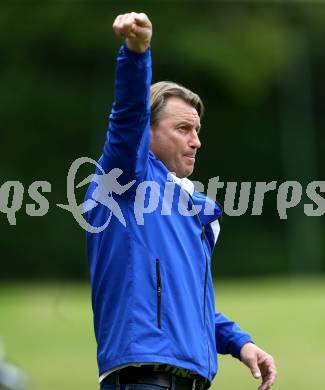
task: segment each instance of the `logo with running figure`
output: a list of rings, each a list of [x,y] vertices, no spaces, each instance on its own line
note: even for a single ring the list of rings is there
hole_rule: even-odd
[[[57,204],[57,206],[72,213],[78,224],[89,233],[100,233],[106,229],[114,215],[121,224],[126,228],[126,221],[115,195],[120,196],[130,189],[137,182],[134,180],[122,186],[117,180],[124,172],[119,168],[115,168],[106,173],[99,163],[88,157],[80,157],[71,164],[67,177],[67,198],[68,204]],[[204,204],[192,204],[191,191],[184,181],[188,179],[179,179],[169,172],[163,189],[156,181],[141,181],[134,190],[135,195],[133,209],[135,221],[139,226],[145,224],[145,215],[158,211],[161,216],[170,216],[174,209],[183,217],[192,217],[201,212],[205,215],[214,215],[214,202],[217,196],[217,191],[226,184],[224,207],[225,214],[231,216],[240,216],[248,212],[252,182],[241,182],[237,208],[235,206],[235,201],[238,183],[234,182],[226,183],[219,181],[219,177],[211,178],[208,183],[207,194]],[[6,213],[10,224],[16,224],[15,214],[22,204],[24,188],[20,182],[9,181],[0,187],[0,212]],[[277,190],[277,208],[280,219],[287,219],[287,210],[299,204],[302,194],[302,187],[297,181],[288,181],[280,184]],[[325,192],[325,181],[314,181],[309,183],[306,189],[306,194],[314,203],[304,204],[304,211],[306,216],[322,216],[325,212],[325,199],[317,192]],[[39,188],[48,193],[51,189],[50,183],[45,181],[35,181],[29,188],[28,192],[31,198],[40,204],[38,209],[32,204],[26,204],[26,212],[30,215],[40,216],[47,213],[49,206],[48,202],[39,191]],[[269,182],[256,182],[251,215],[262,215],[265,192],[277,189],[277,181]],[[93,226],[87,220],[85,214],[98,206],[105,206],[108,210],[108,216],[103,226]],[[89,176],[76,185],[76,175],[80,167],[85,164],[93,164],[97,169],[96,173]],[[76,199],[75,190],[93,182],[93,189],[90,197],[79,205]],[[204,193],[204,185],[196,180],[193,190]],[[177,206],[174,202],[175,190],[175,185],[180,185],[181,191],[177,197]],[[11,188],[15,189],[11,206],[9,200]]]
[[[91,233],[100,233],[108,226],[113,215],[126,227],[126,222],[122,212],[117,202],[113,199],[113,194],[121,195],[127,191],[136,182],[134,180],[122,186],[118,183],[117,178],[120,177],[123,172],[121,169],[117,168],[112,169],[109,173],[105,173],[102,167],[93,159],[86,157],[82,157],[75,160],[70,167],[67,177],[67,195],[68,205],[57,204],[57,206],[70,212],[71,212],[76,220],[82,228]],[[102,226],[96,227],[89,224],[83,215],[87,212],[98,206],[100,204],[106,206],[110,211],[107,220]],[[80,188],[92,182],[96,183],[96,186],[91,196],[91,198],[78,205],[76,199],[75,192],[75,188]],[[102,174],[94,174],[90,175],[79,183],[80,184],[75,185],[75,181],[76,175],[80,167],[87,163],[95,165]]]

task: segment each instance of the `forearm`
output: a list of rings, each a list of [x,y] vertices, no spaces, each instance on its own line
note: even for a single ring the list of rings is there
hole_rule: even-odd
[[[248,342],[252,342],[252,338],[248,333],[244,331],[233,321],[229,319],[222,313],[215,313],[215,331],[217,352],[221,354],[231,354],[233,357],[240,358],[240,351],[243,345],[244,345]]]
[[[116,34],[120,37],[126,38],[124,43],[120,49],[117,59],[116,75],[115,80],[115,97],[111,116],[111,120],[118,119],[140,118],[150,112],[150,89],[152,72],[151,69],[151,55],[149,47],[152,31],[151,23],[145,14],[130,13],[118,16],[113,24],[113,28]]]
[[[151,55],[149,47],[144,53],[139,53],[129,50],[125,44],[123,44],[120,49],[117,60],[115,79],[115,96],[111,115],[111,119],[126,118],[137,116],[140,117],[144,114],[150,113],[150,88],[152,72],[151,69]]]
[[[120,168],[123,172],[121,179],[124,183],[129,182],[135,179],[140,179],[145,172],[150,140],[150,89],[152,72],[151,56],[149,42],[145,47],[143,38],[134,38],[135,43],[142,44],[143,51],[131,51],[128,38],[120,49],[118,55],[115,76],[115,96],[109,120],[109,126],[101,163],[105,171],[115,168]],[[139,14],[131,14],[119,15],[113,25],[114,30],[118,36],[125,38],[130,33],[127,29],[134,25],[145,30],[145,37],[151,37],[151,25],[149,20]],[[141,23],[148,27],[139,27]]]

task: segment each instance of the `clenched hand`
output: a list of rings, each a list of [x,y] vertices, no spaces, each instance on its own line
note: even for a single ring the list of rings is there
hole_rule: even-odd
[[[126,40],[126,44],[129,49],[136,52],[143,52],[149,47],[152,35],[152,25],[149,19],[145,13],[138,13],[132,12],[117,16],[113,24],[113,30],[117,36]]]

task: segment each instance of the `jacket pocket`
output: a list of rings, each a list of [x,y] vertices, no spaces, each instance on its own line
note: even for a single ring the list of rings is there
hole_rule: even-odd
[[[156,259],[156,281],[157,301],[157,324],[158,328],[161,328],[161,303],[162,285],[161,280],[160,263],[159,259]]]

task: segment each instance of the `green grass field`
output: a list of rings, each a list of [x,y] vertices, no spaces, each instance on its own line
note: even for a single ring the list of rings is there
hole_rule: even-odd
[[[24,368],[30,379],[30,390],[87,390],[98,389],[95,355],[95,342],[93,334],[89,289],[87,285],[67,284],[8,284],[0,286],[0,337],[6,345],[8,360]],[[261,280],[225,281],[217,283],[216,290],[218,309],[239,322],[242,327],[252,333],[256,343],[274,355],[278,368],[278,379],[274,389],[289,390],[317,390],[325,388],[324,370],[325,366],[325,279],[283,279],[277,280]],[[213,385],[213,390],[246,390],[257,389],[259,382],[252,378],[247,368],[234,358],[221,356],[219,374]]]

